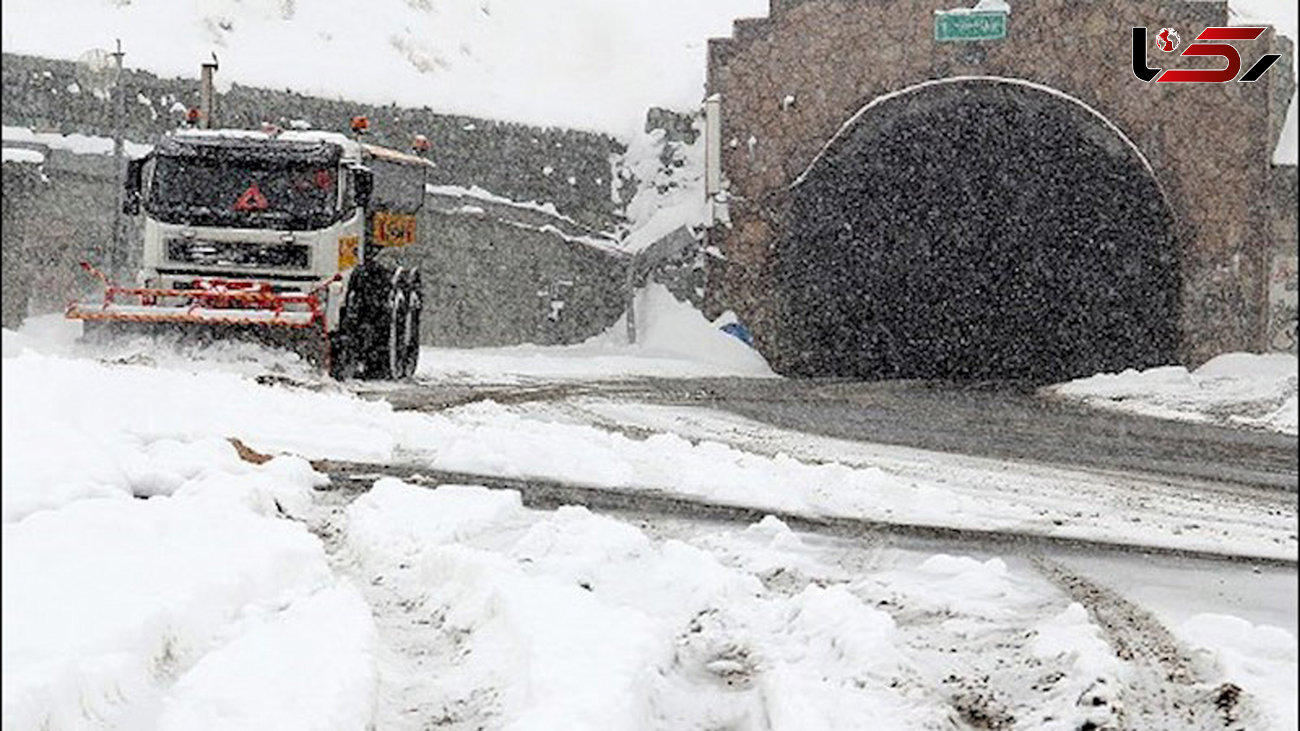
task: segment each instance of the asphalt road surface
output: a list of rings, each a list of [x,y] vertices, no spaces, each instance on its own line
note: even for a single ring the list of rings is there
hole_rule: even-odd
[[[922,381],[862,382],[724,378],[720,379],[652,379],[497,386],[485,385],[414,384],[371,394],[389,400],[395,407],[433,411],[481,400],[517,403],[587,397],[647,403],[693,405],[726,411],[781,428],[849,440],[901,446],[979,457],[1092,469],[1125,471],[1218,482],[1227,485],[1297,491],[1297,437],[1240,428],[1174,421],[1097,409],[1041,395],[1029,386],[1001,383],[970,385]]]

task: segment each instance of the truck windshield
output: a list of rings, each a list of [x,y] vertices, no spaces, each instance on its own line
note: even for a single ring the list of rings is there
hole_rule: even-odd
[[[167,223],[303,230],[323,228],[333,221],[338,210],[337,199],[338,174],[335,168],[316,164],[268,160],[230,160],[158,156],[146,201],[147,211]]]

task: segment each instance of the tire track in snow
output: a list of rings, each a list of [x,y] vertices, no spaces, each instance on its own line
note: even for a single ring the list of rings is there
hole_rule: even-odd
[[[466,694],[451,692],[439,681],[455,672],[457,660],[466,653],[463,634],[445,629],[446,614],[444,608],[427,606],[423,600],[384,580],[382,575],[368,575],[361,561],[347,545],[345,508],[357,494],[324,492],[319,492],[309,515],[300,519],[323,543],[334,574],[352,578],[371,608],[379,640],[376,660],[379,680],[375,719],[367,731],[483,731],[500,712],[498,689],[489,686],[470,689]]]
[[[528,418],[563,421],[597,428],[638,440],[660,433],[674,434],[694,443],[717,442],[742,452],[774,458],[784,455],[808,464],[836,463],[855,468],[877,469],[902,479],[941,487],[960,499],[982,503],[996,515],[1025,515],[1013,529],[972,530],[971,535],[1021,535],[1025,540],[1078,541],[1080,545],[1127,545],[1135,550],[1174,551],[1173,555],[1286,556],[1285,546],[1295,546],[1294,519],[1297,511],[1293,497],[1273,489],[1220,484],[1194,478],[1083,468],[1066,469],[1029,462],[1014,462],[830,438],[785,430],[726,413],[699,408],[549,399],[545,404],[516,405],[511,409]],[[879,521],[881,525],[947,530],[924,519],[911,521],[900,516]],[[1225,544],[1229,535],[1240,535],[1250,547],[1199,552],[1188,546]],[[639,487],[638,492],[663,492]]]
[[[1003,460],[1027,460],[1043,465],[1108,472],[1144,472],[1180,483],[1193,478],[1226,486],[1261,487],[1293,493],[1297,492],[1295,437],[1256,430],[1182,422],[1092,408],[1037,393],[1032,385],[1020,383],[961,384],[920,381],[869,382],[736,378],[639,378],[603,381],[549,381],[538,379],[517,383],[461,383],[429,382],[358,391],[359,395],[385,399],[397,409],[440,411],[483,400],[505,404],[544,403],[586,397],[613,401],[703,407],[732,413],[779,428],[838,438]]]
[[[1116,693],[1104,688],[1097,688],[1080,701],[1097,706],[1111,705],[1121,729],[1164,729],[1168,731],[1246,731],[1257,716],[1251,698],[1232,682],[1214,685],[1201,676],[1185,648],[1153,614],[1125,599],[1116,592],[1069,570],[1060,564],[1040,556],[1030,560],[1045,576],[1086,609],[1096,625],[1101,627],[1116,656],[1127,663],[1131,671],[1122,679]]]
[[[1198,677],[1188,654],[1154,617],[1109,590],[1046,559],[1035,557],[1028,559],[1062,594],[1014,607],[998,621],[915,606],[917,602],[865,583],[850,587],[863,601],[894,616],[912,654],[938,669],[930,681],[966,728],[996,731],[1033,727],[1039,720],[1074,718],[1078,729],[1092,731],[1184,731],[1244,731],[1253,716],[1250,700],[1234,685],[1211,686]],[[429,611],[405,592],[357,573],[358,564],[347,559],[338,522],[339,508],[365,492],[379,475],[394,476],[413,484],[483,484],[491,488],[520,490],[527,506],[538,510],[582,502],[571,499],[579,489],[600,496],[624,498],[613,511],[708,521],[754,523],[766,512],[716,506],[693,510],[676,503],[671,510],[654,510],[654,501],[671,496],[647,496],[561,485],[541,486],[535,481],[352,464],[318,464],[336,483],[319,491],[319,503],[335,517],[319,531],[340,571],[356,577],[373,608],[383,644],[380,728],[476,728],[489,725],[499,712],[491,687],[481,694],[449,699],[430,678],[455,671],[458,651],[454,637],[442,636],[437,610]],[[1067,659],[1039,657],[1033,652],[1034,626],[1060,612],[1069,599],[1081,603],[1129,672],[1098,678],[1081,694],[1066,682],[1073,671]],[[870,530],[810,530],[806,521],[785,516],[792,529],[853,539],[880,537]]]
[[[1181,549],[1001,530],[980,530],[855,518],[814,516],[749,506],[718,503],[648,488],[612,488],[536,478],[517,478],[440,470],[417,464],[379,464],[320,460],[312,465],[331,479],[329,489],[360,495],[381,477],[394,477],[412,484],[434,487],[443,484],[479,485],[487,488],[519,491],[526,507],[551,510],[566,505],[579,505],[595,511],[682,518],[749,525],[771,514],[797,531],[853,539],[864,539],[885,535],[968,544],[975,547],[1023,553],[1036,549],[1134,554],[1244,563],[1261,566],[1294,567],[1299,563],[1293,558],[1264,557],[1224,551]]]

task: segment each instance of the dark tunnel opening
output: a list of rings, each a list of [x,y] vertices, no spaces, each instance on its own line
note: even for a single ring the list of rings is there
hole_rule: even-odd
[[[788,217],[771,263],[779,301],[778,368],[789,375],[880,378],[1061,380],[1091,373],[1174,362],[1178,336],[1178,261],[1170,211],[1149,167],[1118,133],[1082,104],[1036,87],[992,78],[928,84],[867,108],[827,149],[792,190]]]

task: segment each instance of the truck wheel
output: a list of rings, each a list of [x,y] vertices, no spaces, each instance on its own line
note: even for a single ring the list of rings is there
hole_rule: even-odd
[[[372,337],[368,343],[365,358],[365,377],[369,379],[397,379],[403,377],[404,344],[402,340],[407,302],[401,269],[387,274],[379,270],[366,279],[369,285],[366,299],[372,304],[366,317]]]
[[[422,310],[423,295],[421,278],[418,269],[411,272],[406,281],[407,287],[407,295],[404,338],[405,342],[405,350],[403,366],[403,376],[408,377],[413,376],[417,370],[420,353],[420,321]]]
[[[359,366],[364,363],[364,355],[368,349],[367,332],[362,326],[366,308],[364,279],[358,271],[350,279],[340,314],[340,325],[330,336],[330,376],[338,380],[355,377]]]

